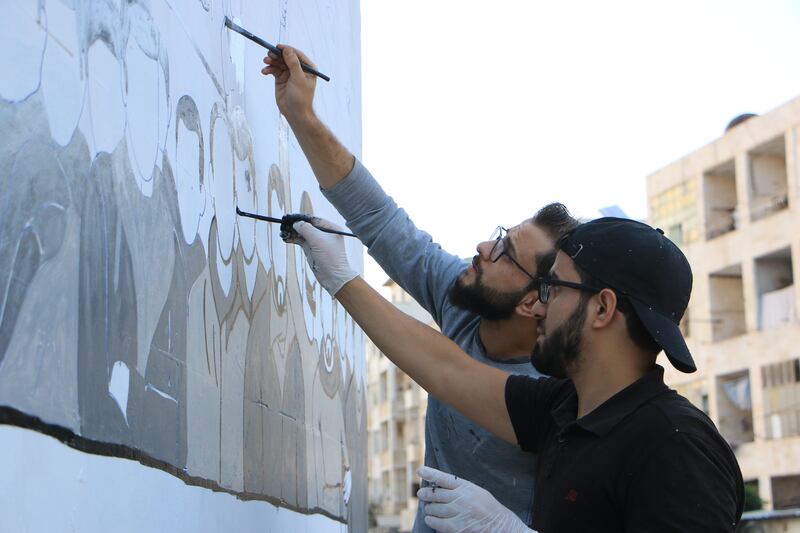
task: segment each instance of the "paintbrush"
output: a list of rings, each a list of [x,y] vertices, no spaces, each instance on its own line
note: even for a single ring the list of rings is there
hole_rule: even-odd
[[[236,210],[237,215],[251,218],[263,221],[281,224],[281,233],[296,233],[292,226],[295,222],[302,221],[312,224],[317,229],[326,233],[334,234],[351,237],[356,237],[354,234],[342,231],[321,227],[314,224],[315,217],[311,215],[301,214],[287,214],[280,218],[273,217],[246,212],[241,210],[237,205]]]
[[[281,58],[283,54],[281,49],[271,44],[243,28],[232,21],[229,17],[225,16],[224,23],[226,27],[274,53]],[[305,63],[301,62],[302,70],[306,72],[317,76],[326,81],[330,81],[329,77],[310,66]]]

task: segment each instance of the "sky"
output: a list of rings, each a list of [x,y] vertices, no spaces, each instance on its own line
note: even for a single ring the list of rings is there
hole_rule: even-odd
[[[647,217],[646,176],[721,136],[726,124],[741,112],[765,113],[800,95],[800,0],[718,1],[583,1],[361,0],[363,161],[389,194],[408,212],[413,220],[447,250],[464,258],[474,255],[477,243],[488,238],[497,225],[514,226],[550,201],[561,201],[580,217],[598,217],[598,209],[616,204],[634,219]],[[377,287],[388,278],[372,260],[365,259],[365,279]]]

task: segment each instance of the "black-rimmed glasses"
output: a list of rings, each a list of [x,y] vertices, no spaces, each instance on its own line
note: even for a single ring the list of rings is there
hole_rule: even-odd
[[[544,277],[538,279],[538,287],[539,301],[543,304],[547,304],[550,298],[552,286],[561,286],[592,293],[597,294],[602,290],[600,289],[583,284]]]
[[[517,261],[508,253],[507,244],[507,236],[508,230],[502,226],[498,226],[492,234],[489,240],[495,240],[494,244],[490,252],[489,257],[491,262],[495,263],[503,256],[507,257],[512,263],[529,277],[534,283],[538,283],[539,279],[531,274]]]

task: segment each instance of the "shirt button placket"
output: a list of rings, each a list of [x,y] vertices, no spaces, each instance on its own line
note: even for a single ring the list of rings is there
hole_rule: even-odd
[[[563,431],[557,434],[557,450],[548,463],[545,478],[551,478],[556,466],[560,463],[563,453],[566,448],[567,439],[566,438]]]

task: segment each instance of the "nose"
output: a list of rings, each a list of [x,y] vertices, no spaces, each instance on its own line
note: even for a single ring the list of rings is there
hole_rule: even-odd
[[[488,259],[490,253],[493,245],[495,241],[483,241],[476,246],[476,250],[481,257],[485,259]]]
[[[546,318],[547,310],[547,305],[542,303],[537,299],[533,307],[532,311],[534,318],[541,321]]]

